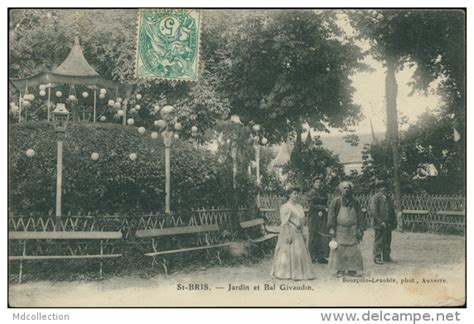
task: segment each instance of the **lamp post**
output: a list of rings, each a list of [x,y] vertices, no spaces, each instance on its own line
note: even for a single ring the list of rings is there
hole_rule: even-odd
[[[57,146],[57,164],[56,187],[56,219],[60,222],[62,214],[62,171],[63,145],[63,141],[62,139],[67,129],[70,114],[66,108],[64,103],[58,103],[54,111],[52,112],[53,116],[53,123],[55,131],[58,135]]]
[[[259,124],[255,124],[252,128],[253,134],[251,137],[255,149],[256,169],[256,180],[258,188],[260,189],[261,184],[260,169],[260,144],[266,145],[268,141],[265,137],[262,136],[262,128]]]
[[[198,130],[197,126],[192,126],[191,129],[191,135],[192,141],[195,146],[197,146],[197,142]]]
[[[236,134],[232,134],[234,135],[231,141],[231,155],[233,163],[233,184],[234,192],[236,191],[237,185],[236,180],[238,168],[237,163],[237,141]],[[239,124],[241,123],[239,115],[233,114],[235,115],[231,115],[230,120],[232,123]]]
[[[170,106],[166,106],[161,109],[160,114],[162,119],[156,121],[155,125],[158,126],[162,134],[165,147],[165,173],[166,177],[165,190],[165,214],[170,215],[170,197],[171,191],[170,164],[170,160],[171,146],[173,137],[175,138],[179,138],[178,134],[174,132],[181,130],[182,126],[179,122],[173,122],[175,115],[175,111],[174,107]],[[173,126],[174,130],[170,127]]]

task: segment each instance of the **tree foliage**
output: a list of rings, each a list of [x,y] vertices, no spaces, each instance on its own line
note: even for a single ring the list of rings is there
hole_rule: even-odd
[[[354,123],[360,116],[359,107],[352,102],[353,89],[349,77],[357,68],[363,68],[359,61],[362,56],[358,47],[343,37],[342,32],[335,23],[335,16],[328,13],[318,14],[310,10],[260,10],[255,12],[241,11],[213,26],[215,38],[209,49],[212,53],[212,65],[208,66],[209,71],[219,80],[218,89],[228,95],[233,113],[240,114],[243,120],[259,123],[268,131],[270,141],[276,143],[295,133],[301,133],[303,123],[307,122],[311,127],[324,130],[324,123],[328,125],[338,127]]]
[[[289,162],[285,167],[285,170],[288,174],[288,182],[295,184],[298,182],[298,172],[301,172],[303,180],[303,190],[307,191],[311,190],[314,181],[312,180],[317,176],[322,177],[327,189],[334,191],[338,184],[344,177],[344,167],[340,162],[339,157],[329,150],[323,147],[319,138],[315,138],[311,143],[303,143],[301,150],[294,149],[292,153],[300,152],[298,158],[292,157]]]
[[[401,145],[402,149],[401,162],[401,185],[403,193],[457,194],[462,194],[465,189],[465,162],[459,147],[462,143],[453,141],[452,119],[443,114],[424,113],[415,124],[411,125],[406,132],[402,133]],[[365,145],[363,153],[363,165],[361,174],[357,179],[358,186],[364,190],[369,191],[373,189],[376,180],[385,179],[389,184],[393,182],[393,159],[388,141],[383,141],[377,145]],[[430,168],[432,173],[436,169],[435,174],[430,174]]]

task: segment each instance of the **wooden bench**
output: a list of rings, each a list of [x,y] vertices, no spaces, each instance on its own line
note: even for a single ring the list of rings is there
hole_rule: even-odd
[[[21,284],[23,268],[23,261],[28,260],[58,260],[81,259],[100,259],[100,277],[102,280],[103,272],[103,259],[122,257],[121,253],[114,253],[114,246],[109,242],[112,240],[118,240],[122,238],[122,233],[119,231],[115,232],[93,231],[9,231],[9,240],[21,242],[22,255],[9,255],[9,261],[20,261],[19,278]],[[27,243],[35,241],[45,241],[49,246],[51,241],[65,241],[67,244],[67,251],[70,254],[58,254],[34,255],[27,253],[28,246]],[[88,254],[79,243],[74,247],[70,244],[71,240],[80,241],[100,241],[99,249],[98,253],[92,254]],[[113,246],[106,254],[105,247]]]
[[[195,226],[171,227],[170,228],[154,229],[137,230],[135,234],[137,238],[147,239],[151,238],[152,252],[146,252],[144,255],[148,257],[152,257],[152,268],[157,263],[156,258],[160,256],[166,277],[168,276],[168,272],[167,261],[165,255],[182,253],[194,251],[216,249],[217,253],[217,259],[221,265],[222,263],[220,256],[220,248],[231,245],[228,243],[218,243],[219,239],[215,237],[219,236],[219,229],[218,225],[199,225]],[[160,239],[171,236],[174,238],[185,235],[193,235],[194,242],[192,242],[191,246],[179,246],[161,248]],[[172,242],[174,240],[168,240],[168,243]]]
[[[403,228],[407,225],[411,226],[411,231],[412,231],[417,227],[421,227],[419,226],[426,227],[428,230],[430,226],[430,222],[428,217],[429,215],[429,211],[427,210],[413,210],[406,209],[402,210],[402,216]]]
[[[252,220],[244,221],[240,222],[240,227],[244,230],[248,240],[250,241],[252,245],[260,245],[261,248],[264,255],[266,255],[263,243],[274,238],[278,237],[278,229],[274,230],[268,229],[263,218],[258,218]]]
[[[431,224],[431,230],[435,231],[452,229],[456,230],[460,230],[464,229],[465,225],[465,211],[445,211],[436,211],[432,217]]]

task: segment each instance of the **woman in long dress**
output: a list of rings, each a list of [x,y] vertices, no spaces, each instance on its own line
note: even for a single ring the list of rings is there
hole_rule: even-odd
[[[305,280],[314,279],[315,276],[310,255],[306,246],[303,234],[304,216],[305,218],[303,207],[298,203],[299,197],[299,188],[291,188],[289,196],[289,201],[281,206],[280,211],[281,223],[280,232],[275,250],[274,259],[271,273],[272,277],[280,279]]]

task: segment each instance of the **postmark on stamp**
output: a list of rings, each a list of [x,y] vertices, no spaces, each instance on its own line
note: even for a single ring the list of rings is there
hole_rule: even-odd
[[[198,80],[199,52],[201,17],[200,12],[195,9],[139,9],[137,42],[136,65],[136,78],[156,78],[172,80],[194,81]]]

